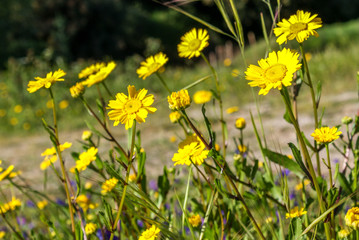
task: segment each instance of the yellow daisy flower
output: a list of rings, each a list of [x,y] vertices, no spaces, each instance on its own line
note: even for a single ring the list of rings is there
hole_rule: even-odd
[[[139,238],[139,240],[155,240],[160,232],[160,229],[158,228],[154,225],[152,225],[151,228],[148,229],[143,232]]]
[[[85,227],[85,231],[86,235],[89,235],[95,232],[97,228],[97,225],[94,223],[87,223]]]
[[[172,110],[179,110],[187,108],[191,103],[191,99],[186,89],[183,89],[177,92],[172,92],[170,96],[167,97],[168,102],[169,104],[169,108]]]
[[[349,209],[345,216],[345,221],[346,225],[354,229],[355,230],[359,230],[359,207],[352,207],[354,208]]]
[[[114,126],[117,126],[119,123],[124,124],[126,129],[132,128],[133,124],[135,120],[140,123],[144,122],[147,117],[148,113],[153,113],[158,110],[151,106],[154,101],[154,95],[150,94],[146,96],[148,90],[144,89],[140,89],[139,91],[136,91],[135,86],[128,85],[128,97],[123,93],[118,93],[116,96],[116,100],[110,100],[108,106],[109,109],[112,109],[108,114],[110,120],[114,120]]]
[[[88,87],[90,87],[95,84],[101,82],[107,78],[109,74],[113,71],[116,66],[116,63],[112,61],[107,64],[107,66],[103,67],[97,72],[88,76],[88,77],[84,82],[83,80],[82,84]]]
[[[92,162],[96,160],[96,155],[98,151],[98,149],[94,147],[91,147],[86,151],[80,154],[79,156],[79,160],[76,161],[76,166],[75,166],[69,170],[73,173],[75,172],[75,168],[80,172],[86,170],[87,166],[89,166],[91,163]]]
[[[205,149],[205,145],[202,142],[196,135],[191,135],[193,136],[188,136],[185,140],[180,143],[179,146],[178,152],[173,155],[172,161],[175,162],[174,165],[183,165],[185,164],[189,166],[192,162],[197,165],[201,165],[207,157],[209,152],[209,151]]]
[[[199,226],[202,222],[201,218],[199,214],[195,214],[197,215],[192,215],[188,220],[190,224],[194,227],[195,227]]]
[[[81,79],[89,76],[98,72],[104,67],[106,66],[106,64],[102,62],[100,63],[92,64],[92,65],[84,69],[78,74],[78,78]]]
[[[246,122],[244,118],[240,117],[241,118],[237,118],[235,123],[235,127],[238,129],[244,129],[246,126]]]
[[[168,60],[167,56],[161,52],[153,56],[148,57],[146,60],[146,61],[141,62],[141,66],[136,70],[136,72],[141,79],[142,77],[144,81],[148,76],[158,71]]]
[[[330,128],[328,127],[322,127],[319,129],[315,129],[315,130],[311,135],[317,143],[329,143],[339,138],[339,137],[342,132],[340,131],[335,127]]]
[[[38,208],[41,210],[45,208],[48,204],[48,201],[46,200],[42,200],[44,201],[39,201],[37,204]]]
[[[16,208],[21,206],[21,202],[20,199],[15,198],[17,197],[12,197],[12,200],[11,201],[0,205],[0,213],[4,214],[9,211],[14,211]]]
[[[322,27],[322,23],[321,18],[317,17],[317,14],[311,15],[311,12],[305,12],[302,10],[297,10],[297,13],[291,16],[288,20],[284,19],[278,23],[278,27],[274,28],[274,34],[278,37],[277,41],[280,45],[287,42],[287,40],[291,40],[296,39],[300,43],[307,39],[310,35],[314,35],[315,37],[319,36],[315,29]]]
[[[208,41],[209,37],[208,33],[206,29],[197,29],[193,28],[192,30],[188,32],[183,36],[181,37],[181,41],[182,41],[177,47],[179,53],[179,57],[187,58],[189,59],[195,56],[195,57],[199,57],[202,50],[209,45]]]
[[[92,136],[92,132],[91,131],[85,130],[84,132],[83,130],[82,136],[82,140],[86,141],[91,139]]]
[[[177,111],[174,111],[170,113],[169,116],[171,123],[176,123],[181,119],[182,115]]]
[[[101,187],[102,189],[101,194],[105,195],[107,193],[112,191],[112,190],[117,184],[119,180],[118,179],[113,177],[113,178],[107,180],[103,183]]]
[[[239,108],[237,106],[234,106],[227,108],[226,111],[227,114],[232,114],[239,111]]]
[[[45,157],[43,161],[40,165],[40,169],[43,170],[47,169],[52,164],[57,161],[57,155],[55,147],[51,147],[53,148],[48,148],[40,155]],[[60,150],[61,152],[71,147],[72,145],[73,144],[69,142],[65,142],[65,143],[60,145]]]
[[[97,204],[92,203],[90,199],[84,194],[80,194],[76,199],[76,202],[83,210],[85,212],[89,209],[94,209],[99,205]]]
[[[199,91],[197,91],[193,96],[193,101],[197,104],[203,104],[209,102],[211,100],[212,96],[213,95],[211,91],[201,90]]]
[[[62,70],[60,69],[54,72],[47,73],[46,77],[44,78],[39,77],[35,77],[36,81],[30,81],[28,84],[27,92],[31,93],[35,92],[43,87],[48,88],[50,88],[53,83],[57,81],[65,81],[63,80],[65,79],[61,78],[67,74]]]
[[[351,231],[347,229],[341,229],[338,233],[338,237],[339,239],[343,239],[348,237],[350,235]]]
[[[269,54],[268,58],[258,61],[258,66],[251,64],[247,69],[245,78],[250,81],[249,84],[252,87],[260,87],[259,95],[266,95],[270,89],[275,88],[281,90],[283,86],[290,86],[293,78],[293,74],[300,69],[301,65],[299,62],[298,57],[299,57],[298,53],[294,53],[289,49],[284,48],[283,50],[276,52],[274,51]]]
[[[83,95],[83,94],[85,90],[84,85],[83,86],[82,82],[78,82],[80,83],[77,83],[73,86],[70,88],[70,93],[73,98],[76,98],[82,95]]]
[[[291,209],[289,213],[286,213],[286,219],[288,218],[292,218],[299,217],[307,213],[307,211],[304,211],[304,208],[301,208],[299,211],[298,206],[294,207],[293,209]]]

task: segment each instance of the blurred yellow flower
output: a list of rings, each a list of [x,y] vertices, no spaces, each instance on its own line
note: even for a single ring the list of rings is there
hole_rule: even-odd
[[[240,153],[245,153],[247,151],[247,147],[244,145],[238,145],[238,147],[237,147]]]
[[[92,203],[88,197],[84,194],[80,194],[78,197],[77,195],[76,202],[83,210],[85,212],[89,209],[94,209],[99,206],[97,205],[99,204],[96,204]]]
[[[231,66],[232,62],[230,58],[228,58],[224,59],[224,63],[223,61],[224,66],[228,67]]]
[[[240,71],[237,69],[233,69],[231,73],[232,77],[238,77],[240,75]]]
[[[38,90],[43,87],[48,88],[50,88],[53,83],[57,81],[64,81],[64,79],[62,77],[66,75],[66,74],[63,70],[59,69],[53,73],[51,72],[47,74],[45,78],[37,77],[35,77],[36,81],[30,81],[28,84],[28,86],[27,91],[30,93],[36,92]]]
[[[237,118],[235,123],[235,127],[238,129],[244,129],[246,126],[246,122],[244,118],[240,117],[241,118]]]
[[[299,62],[298,57],[299,57],[298,53],[292,53],[290,49],[283,48],[283,50],[276,52],[274,51],[269,54],[268,58],[259,60],[258,63],[259,66],[253,65],[251,64],[247,69],[245,78],[250,81],[249,84],[252,87],[260,87],[259,95],[266,95],[272,89],[276,88],[280,91],[284,85],[286,87],[292,85],[293,75],[296,71],[300,69],[301,65]]]
[[[338,237],[339,239],[343,239],[348,237],[350,235],[351,231],[347,229],[341,229],[338,233]]]
[[[5,231],[0,231],[0,239],[3,239],[5,237],[6,233]]]
[[[237,106],[234,106],[227,108],[226,111],[227,114],[231,114],[239,111],[239,108]]]
[[[106,66],[105,63],[102,62],[100,63],[93,64],[88,67],[87,67],[81,71],[78,75],[78,78],[81,79],[89,76],[90,75],[94,74],[101,70],[102,68]]]
[[[216,151],[220,151],[221,148],[219,144],[215,143],[215,149]]]
[[[11,119],[10,117],[10,124],[13,126],[17,125],[19,122],[19,121],[16,117],[12,117]]]
[[[300,190],[303,189],[303,183],[300,183],[296,185],[295,188],[298,192]],[[306,186],[310,184],[310,180],[306,179],[304,181],[304,186]]]
[[[53,102],[51,99],[47,101],[46,106],[47,108],[52,109],[54,106]]]
[[[4,179],[8,177],[11,173],[14,168],[14,165],[12,165],[8,166],[8,167],[4,172],[2,168],[0,168],[0,182]]]
[[[212,96],[213,95],[211,91],[201,90],[199,91],[197,91],[193,96],[193,101],[197,104],[203,104],[209,102],[211,100]]]
[[[61,102],[60,100],[59,107],[61,109],[65,109],[69,106],[69,102],[66,100],[62,100]]]
[[[38,118],[39,117],[43,116],[44,112],[44,111],[40,109],[36,111],[35,114]]]
[[[287,40],[291,40],[296,39],[300,43],[306,40],[310,35],[314,35],[315,37],[319,36],[315,29],[322,27],[322,23],[321,18],[317,17],[317,14],[311,15],[311,12],[305,12],[302,10],[297,10],[296,14],[290,16],[289,20],[284,19],[278,23],[278,27],[273,29],[274,33],[277,37],[277,41],[280,45],[287,42]]]
[[[137,177],[137,175],[135,174],[131,174],[129,177],[129,181],[132,182],[136,181]]]
[[[172,159],[173,162],[175,162],[174,165],[183,165],[185,164],[189,166],[192,160],[192,162],[197,165],[201,165],[207,157],[209,152],[206,148],[205,146],[200,139],[196,135],[193,135],[189,136],[183,141],[179,144],[179,148],[177,153],[175,153]]]
[[[83,82],[79,82],[77,83],[69,89],[71,96],[74,98],[80,97],[84,93],[85,89],[83,84],[81,83]]]
[[[4,109],[0,109],[0,117],[4,117],[6,114],[6,110]]]
[[[57,161],[57,155],[55,147],[51,147],[53,148],[48,148],[40,155],[45,157],[43,161],[40,165],[40,169],[43,170],[47,169],[52,164]],[[65,143],[59,146],[61,152],[71,147],[72,145],[73,144],[69,142],[65,142]]]
[[[110,120],[114,120],[114,126],[116,126],[120,123],[125,125],[126,130],[132,127],[135,120],[139,123],[143,123],[147,117],[148,113],[153,113],[158,110],[151,106],[154,101],[154,97],[152,94],[146,95],[148,90],[142,89],[136,91],[135,86],[128,85],[128,96],[122,93],[118,93],[116,96],[116,100],[110,100],[108,105],[108,109],[112,109],[108,114]]]
[[[12,197],[12,200],[9,202],[2,204],[0,204],[0,213],[4,214],[9,211],[14,211],[16,208],[21,206],[21,202],[20,199],[15,198],[17,197]]]
[[[181,119],[182,115],[181,116],[180,112],[176,111],[174,111],[170,113],[169,116],[171,123],[176,123]]]
[[[266,223],[268,224],[273,222],[273,218],[271,217],[267,217],[265,220]]]
[[[172,92],[170,96],[167,97],[168,102],[169,104],[169,108],[172,110],[182,110],[188,107],[191,103],[191,99],[186,89],[183,89],[177,92]]]
[[[86,170],[87,168],[91,163],[92,162],[96,160],[96,156],[98,151],[98,149],[94,147],[92,147],[87,150],[88,151],[83,152],[79,155],[79,159],[76,162],[76,166],[72,167],[70,170],[70,172],[74,173],[76,168],[79,172]]]
[[[305,57],[307,62],[309,62],[311,60],[312,56],[312,54],[310,53],[305,53]]]
[[[107,78],[109,74],[113,71],[116,66],[116,63],[112,61],[107,64],[107,66],[103,67],[97,72],[88,76],[88,78],[84,81],[82,81],[82,84],[88,87],[90,87],[95,84],[101,82]]]
[[[20,105],[16,105],[14,108],[14,112],[17,113],[21,113],[23,111],[23,107]]]
[[[138,73],[139,78],[143,78],[144,81],[148,76],[149,76],[156,72],[163,66],[167,63],[168,59],[166,55],[161,52],[160,52],[156,54],[156,55],[148,57],[146,60],[146,61],[141,62],[141,66],[136,70],[137,75]]]
[[[102,189],[101,194],[106,195],[107,193],[112,191],[112,190],[117,184],[119,180],[118,179],[113,177],[113,178],[107,180],[103,183],[101,187]]]
[[[29,123],[24,123],[23,125],[23,129],[26,130],[30,130],[31,126]]]
[[[155,240],[160,232],[160,229],[158,228],[154,225],[152,225],[151,228],[148,229],[144,231],[141,235],[138,240]]]
[[[177,141],[177,140],[176,136],[171,136],[170,138],[170,142],[173,143]]]
[[[89,235],[95,232],[97,228],[97,225],[93,223],[87,223],[85,227],[85,231],[86,235]]]
[[[195,227],[199,226],[202,222],[201,218],[199,214],[195,214],[197,215],[192,215],[188,220],[190,224],[194,227]]]
[[[84,187],[86,188],[84,189],[88,189],[87,190],[92,188],[92,183],[90,182],[86,182]]]
[[[340,132],[336,127],[328,128],[330,127],[322,127],[319,129],[315,129],[315,130],[311,135],[317,143],[329,143],[339,138],[340,134],[342,134],[341,130]]]
[[[91,139],[92,136],[92,132],[91,131],[85,130],[84,132],[83,130],[82,136],[82,140],[86,141]]]
[[[202,50],[209,45],[208,41],[209,37],[208,33],[206,29],[198,29],[193,28],[192,30],[188,32],[183,36],[182,35],[181,40],[182,42],[177,46],[178,52],[180,57],[188,58],[189,59],[195,56],[195,57],[199,57]]]
[[[42,200],[44,201],[40,201],[37,203],[37,207],[41,210],[45,208],[48,204],[48,201],[46,200]]]
[[[292,209],[291,209],[289,213],[286,213],[286,219],[291,218],[299,217],[307,213],[307,211],[304,211],[304,208],[301,208],[299,211],[298,206],[297,206],[295,207]]]
[[[354,207],[350,209],[349,209],[345,216],[345,222],[347,226],[355,230],[359,230],[359,207]]]

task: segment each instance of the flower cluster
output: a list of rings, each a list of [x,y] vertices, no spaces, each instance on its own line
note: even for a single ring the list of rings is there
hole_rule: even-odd
[[[289,213],[286,213],[286,218],[292,218],[299,217],[307,213],[307,211],[304,211],[304,208],[299,209],[297,205],[296,207],[292,208],[294,209],[291,209]]]
[[[101,194],[105,195],[106,194],[109,192],[111,192],[114,187],[116,186],[119,180],[117,178],[113,177],[113,178],[107,180],[103,183],[101,187],[102,189]]]
[[[345,222],[347,226],[355,230],[359,230],[359,207],[354,207],[350,209],[349,209],[345,216]]]
[[[170,96],[167,97],[168,102],[169,104],[169,108],[172,110],[182,110],[188,107],[191,103],[191,99],[186,89],[184,89],[177,92],[172,92]]]
[[[200,139],[199,137],[195,135],[190,135],[192,136],[189,136],[183,141],[179,144],[179,148],[177,153],[175,153],[172,159],[172,162],[173,160],[175,166],[178,165],[183,165],[185,164],[189,166],[192,162],[197,165],[201,165],[207,157],[209,152],[206,148],[204,144]]]
[[[86,170],[86,169],[91,163],[92,162],[96,160],[96,155],[98,151],[98,149],[94,147],[91,147],[86,151],[82,153],[79,155],[79,159],[76,162],[76,166],[75,166],[70,169],[70,172],[75,172],[75,168],[76,169],[80,172]]]
[[[17,197],[12,197],[12,200],[6,203],[0,205],[0,212],[1,214],[5,214],[5,213],[10,211],[14,211],[16,208],[21,206],[21,202],[20,199],[15,198]]]
[[[58,160],[57,155],[56,148],[55,147],[49,148],[48,148],[40,155],[46,158],[41,162],[40,167],[41,170],[45,170],[55,162]],[[69,142],[65,142],[65,143],[60,145],[59,148],[61,152],[71,147],[72,145],[73,144]]]

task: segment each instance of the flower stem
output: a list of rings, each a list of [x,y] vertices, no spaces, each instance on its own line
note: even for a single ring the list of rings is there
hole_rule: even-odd
[[[58,155],[62,173],[62,177],[61,181],[62,181],[64,185],[67,198],[67,200],[69,207],[69,212],[71,220],[72,231],[74,234],[75,228],[75,223],[73,213],[73,209],[70,195],[68,185],[69,179],[68,181],[67,175],[65,169],[64,163],[61,152],[60,147],[60,143],[58,135],[57,118],[56,111],[56,107],[53,94],[51,87],[50,86],[49,90],[52,102],[53,108],[52,106],[53,111],[54,127],[55,134],[56,140],[56,150]]]
[[[192,176],[192,168],[190,165],[189,169],[187,185],[185,195],[183,206],[183,211],[186,211],[186,207],[188,199],[189,189],[191,187],[189,187]],[[185,234],[184,226],[185,222],[185,219],[187,214],[183,213],[182,216],[182,234]]]
[[[332,177],[331,164],[330,157],[329,148],[328,144],[325,144],[327,156],[327,164],[329,172],[330,182],[330,188],[334,187],[333,186],[333,181]]]
[[[24,240],[24,239],[16,230],[6,218],[4,213],[1,213],[1,215],[5,222],[8,226],[15,234],[18,239]]]
[[[162,77],[157,71],[156,74],[158,77],[160,81],[165,88],[169,93],[171,95],[172,92],[171,91],[166,83]]]
[[[136,130],[136,121],[134,121],[132,128],[131,136],[130,153],[128,156],[128,164],[127,168],[125,184],[124,186],[122,195],[117,214],[115,220],[113,224],[111,233],[110,240],[113,240],[114,236],[114,232],[116,229],[117,222],[119,221],[123,206],[126,194],[131,169],[132,163],[133,162],[132,159],[134,153],[134,149]]]

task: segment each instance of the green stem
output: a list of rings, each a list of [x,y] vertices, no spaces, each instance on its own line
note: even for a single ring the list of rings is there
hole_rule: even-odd
[[[1,215],[4,220],[8,226],[15,234],[18,239],[24,240],[24,239],[16,230],[6,218],[4,214],[2,212]]]
[[[167,91],[168,91],[169,95],[171,95],[172,91],[171,91],[166,83],[162,77],[157,71],[156,74],[158,77],[160,81]]]
[[[330,156],[328,144],[325,144],[327,156],[327,164],[329,172],[330,182],[330,188],[334,187],[333,186],[333,181],[332,176],[331,165]]]
[[[103,80],[101,83],[110,97],[114,98],[114,97],[111,92]]]
[[[192,168],[190,165],[189,170],[188,179],[186,189],[184,201],[182,208],[183,208],[183,211],[186,211],[186,207],[188,199],[189,190],[190,186],[189,187],[192,176]],[[184,229],[186,214],[182,214],[182,234],[185,234],[185,230]]]
[[[206,213],[204,219],[203,224],[202,226],[200,235],[199,240],[202,240],[204,236],[205,228],[206,230],[206,225],[208,221],[209,216],[212,209],[213,205],[214,202],[216,197],[217,197],[217,192],[218,194],[217,190],[213,191],[212,192],[212,193]]]
[[[64,163],[61,152],[60,147],[60,143],[59,139],[58,134],[57,120],[56,107],[53,94],[51,87],[50,86],[49,90],[52,102],[53,108],[52,106],[53,112],[54,126],[56,141],[56,150],[58,155],[62,173],[62,177],[61,181],[63,182],[65,189],[67,200],[69,207],[69,212],[71,220],[72,231],[74,234],[75,228],[75,223],[73,213],[73,209],[70,195],[68,185],[69,179],[68,181],[67,175],[65,169]]]
[[[119,221],[123,206],[126,194],[131,168],[133,162],[132,159],[134,153],[134,149],[136,130],[136,121],[134,121],[133,124],[132,129],[130,149],[130,153],[128,157],[128,163],[129,163],[127,168],[125,185],[124,186],[122,195],[117,214],[115,220],[113,224],[111,233],[110,240],[113,240],[114,236],[114,232],[116,229],[117,222]]]

